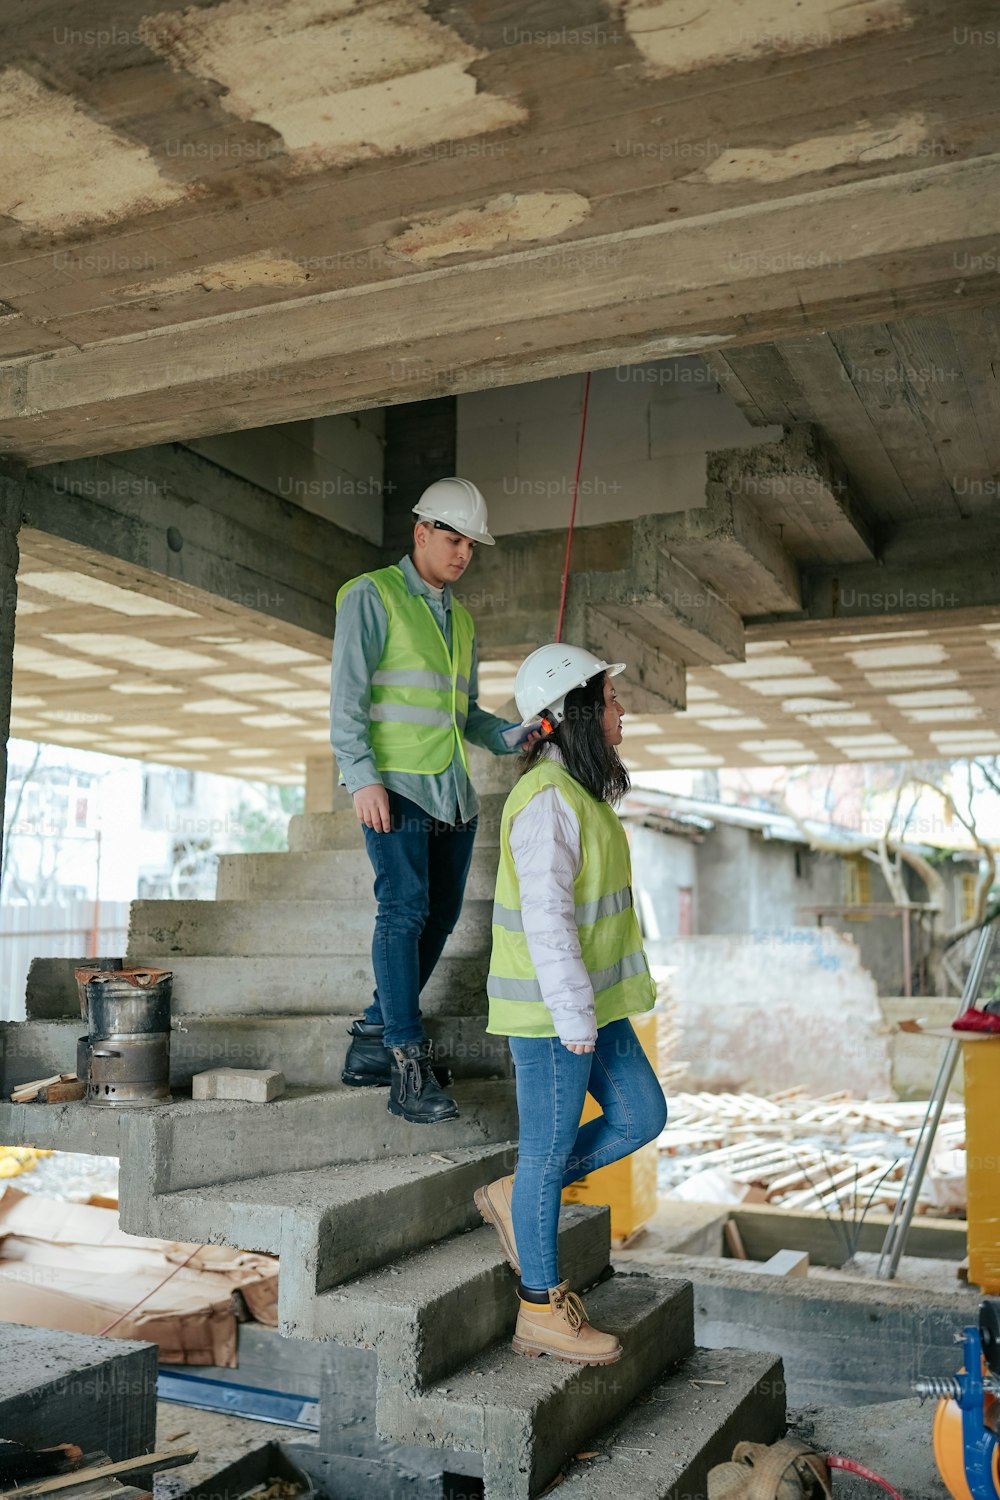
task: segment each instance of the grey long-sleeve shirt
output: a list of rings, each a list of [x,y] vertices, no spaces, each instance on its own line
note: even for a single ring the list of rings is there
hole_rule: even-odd
[[[442,774],[430,775],[378,771],[369,738],[370,682],[383,652],[388,632],[388,616],[375,585],[363,579],[347,593],[338,612],[333,645],[331,684],[331,742],[346,788],[352,794],[365,785],[381,784],[416,803],[432,817],[450,824],[471,819],[479,811],[479,801],[458,756]],[[507,722],[477,706],[478,672],[476,645],[473,641],[468,714],[464,738],[496,754],[513,754],[499,736]],[[439,600],[430,590],[407,555],[399,563],[411,594],[423,593],[450,650],[452,593],[446,584]]]

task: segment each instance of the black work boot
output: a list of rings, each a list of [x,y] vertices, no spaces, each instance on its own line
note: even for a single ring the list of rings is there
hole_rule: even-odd
[[[431,1044],[426,1040],[390,1049],[391,1055],[391,1088],[387,1107],[389,1112],[411,1123],[437,1123],[455,1119],[460,1115],[455,1101],[442,1090],[433,1070]]]
[[[384,1044],[384,1026],[380,1023],[368,1023],[362,1018],[353,1022],[349,1033],[352,1039],[345,1061],[341,1082],[350,1087],[388,1087],[391,1079],[390,1055]],[[435,1079],[443,1087],[449,1087],[453,1081],[451,1069],[443,1064],[433,1064]]]

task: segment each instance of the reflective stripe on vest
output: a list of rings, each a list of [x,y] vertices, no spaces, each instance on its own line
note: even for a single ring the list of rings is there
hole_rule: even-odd
[[[628,955],[605,969],[587,972],[596,996],[637,974],[648,975],[648,970],[643,951]],[[542,992],[537,980],[504,978],[490,974],[487,980],[487,996],[521,1002],[542,1002]]]
[[[337,594],[338,609],[346,592],[363,578],[373,583],[387,612],[388,630],[382,654],[372,677],[369,713],[369,737],[377,770],[436,776],[446,770],[457,753],[468,774],[463,732],[468,716],[468,698],[475,624],[468,612],[454,597],[451,604],[451,651],[424,595],[411,593],[402,570],[395,565],[348,580]]]
[[[630,887],[624,887],[617,891],[601,897],[594,901],[583,903],[576,906],[574,915],[578,927],[590,924],[605,916],[609,916],[626,909],[632,905],[632,893]],[[523,922],[520,909],[505,907],[494,901],[492,924],[501,926],[510,931],[523,931]]]
[[[552,1036],[556,1033],[535,972],[523,926],[519,884],[510,845],[510,830],[514,819],[543,788],[555,785],[580,821],[581,865],[574,882],[575,911],[582,958],[594,990],[597,1026],[653,1006],[655,993],[632,900],[631,867],[627,840],[619,818],[607,804],[591,797],[560,763],[550,758],[541,760],[523,776],[506,800],[501,822],[501,852],[493,914],[493,944],[487,987],[489,1002],[489,1032],[527,1036]]]

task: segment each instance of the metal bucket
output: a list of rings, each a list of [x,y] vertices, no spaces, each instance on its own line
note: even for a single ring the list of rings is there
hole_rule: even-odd
[[[119,971],[99,971],[79,970],[77,974],[86,975],[85,988],[90,1034],[94,1038],[126,1034],[170,1032],[172,975],[170,971],[129,966]]]
[[[89,961],[87,965],[74,971],[77,984],[81,1018],[87,1020],[87,1009],[86,982],[96,974],[112,971],[121,971],[124,966],[124,959],[120,957],[114,958],[95,958]],[[79,1077],[85,1076],[78,1072]]]
[[[86,1102],[95,1105],[154,1105],[170,1101],[169,1076],[169,1033],[143,1033],[108,1037],[92,1041],[90,1048]]]
[[[80,969],[75,972],[85,991],[90,1034],[78,1041],[78,1075],[87,1081],[87,1102],[96,1105],[153,1105],[169,1101],[170,1027],[172,972],[136,966],[106,970]]]

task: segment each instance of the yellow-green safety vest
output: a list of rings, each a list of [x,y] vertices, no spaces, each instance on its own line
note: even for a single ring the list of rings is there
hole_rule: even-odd
[[[454,596],[451,603],[451,652],[423,594],[411,594],[402,570],[396,564],[351,578],[339,589],[335,603],[338,610],[347,591],[364,578],[376,587],[388,615],[388,630],[385,645],[372,679],[369,718],[369,738],[378,771],[431,775],[440,774],[450,766],[456,751],[468,775],[463,733],[467,720],[474,634],[473,618]]]
[[[653,1007],[656,995],[632,900],[630,848],[619,817],[606,802],[593,798],[560,763],[544,758],[522,777],[506,799],[501,819],[500,858],[493,914],[491,962],[487,982],[490,1034],[549,1037],[558,1035],[541,992],[523,928],[519,884],[510,844],[510,831],[513,820],[544,787],[556,786],[580,822],[582,863],[574,884],[575,913],[582,958],[594,988],[597,1027]]]

